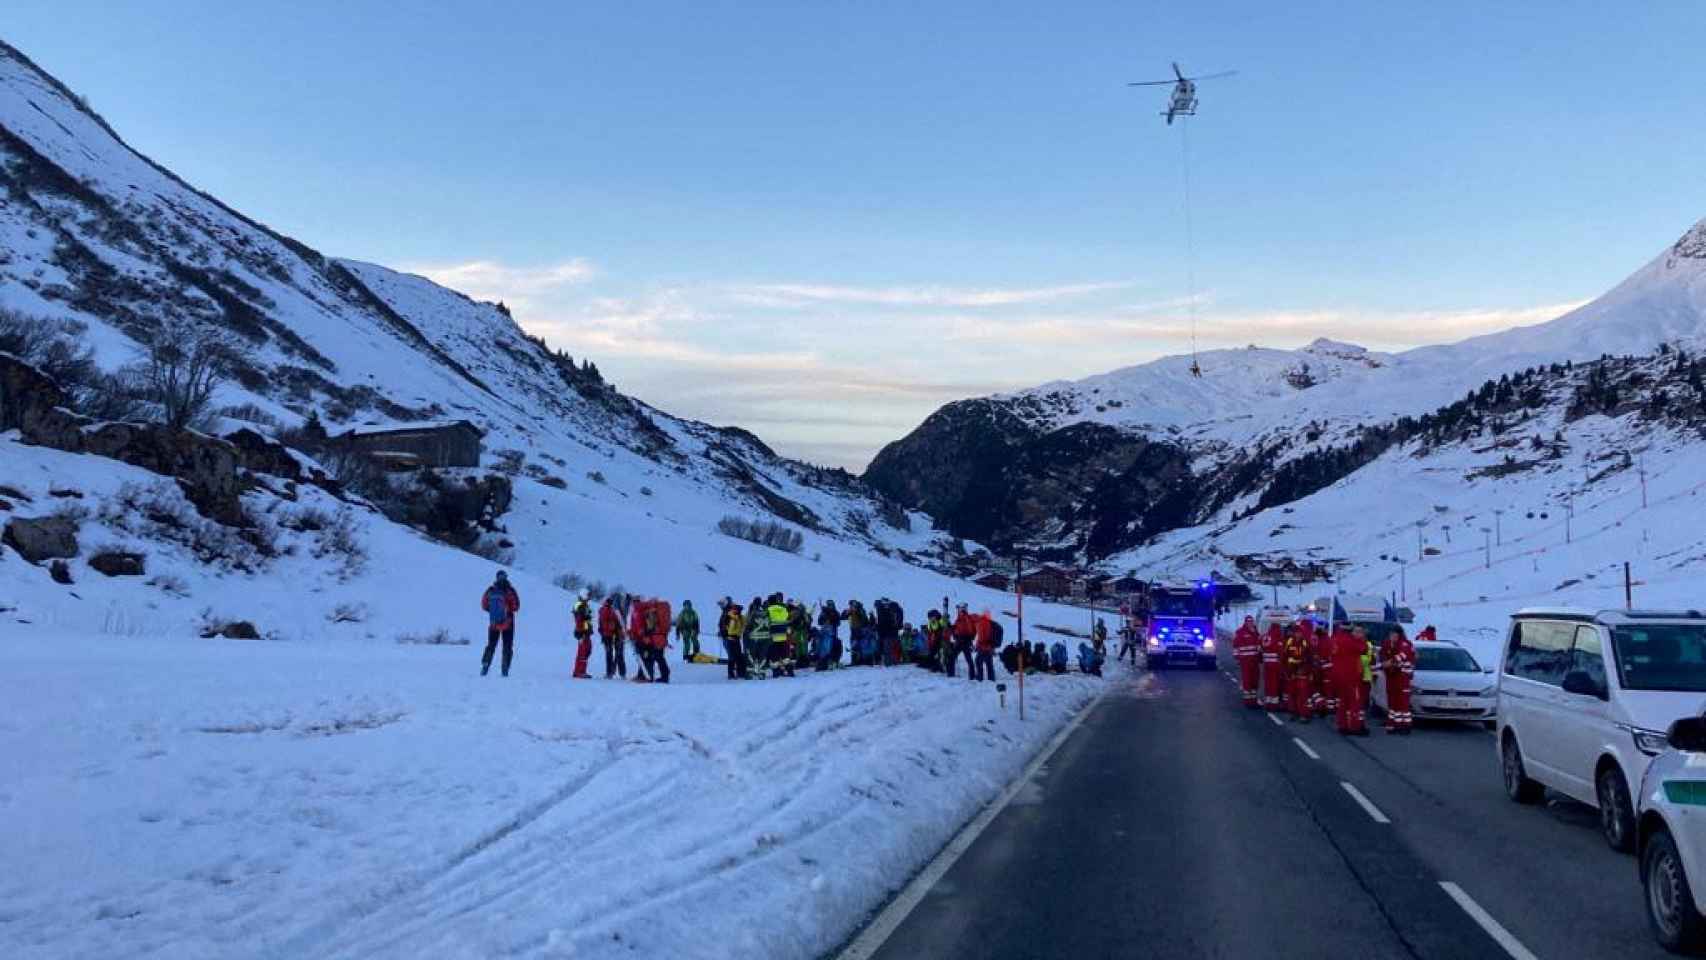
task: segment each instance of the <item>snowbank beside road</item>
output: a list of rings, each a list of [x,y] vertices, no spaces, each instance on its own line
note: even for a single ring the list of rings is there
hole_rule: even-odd
[[[788,680],[728,683],[720,666],[680,666],[670,687],[566,679],[565,647],[522,643],[512,677],[477,677],[476,648],[76,636],[0,626],[0,668],[16,682],[0,711],[0,753],[9,759],[0,804],[3,814],[0,952],[8,956],[534,956],[809,957],[833,948],[1007,782],[1073,712],[1093,697],[1101,681],[1072,675],[1027,684],[1027,721],[999,707],[993,688],[910,669],[855,669]]]

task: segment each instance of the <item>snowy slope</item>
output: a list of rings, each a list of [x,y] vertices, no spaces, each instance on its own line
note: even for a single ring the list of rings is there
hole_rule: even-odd
[[[1661,343],[1706,334],[1706,220],[1701,220],[1672,246],[1606,294],[1552,321],[1388,355],[1338,341],[1320,340],[1295,351],[1252,347],[1211,351],[1200,357],[1203,377],[1190,376],[1188,357],[1170,357],[1072,382],[1057,382],[997,397],[1039,425],[1053,430],[1081,421],[1150,431],[1180,428],[1187,436],[1241,444],[1274,429],[1313,421],[1375,421],[1425,411],[1449,402],[1487,379],[1538,364],[1649,352]],[[1287,379],[1306,369],[1320,389],[1299,387]]]
[[[288,427],[317,410],[331,430],[430,419],[468,419],[484,431],[488,458],[504,450],[524,459],[534,477],[554,476],[597,502],[625,501],[646,485],[677,520],[708,528],[725,514],[776,516],[801,528],[890,550],[940,547],[925,518],[881,501],[853,478],[782,459],[750,435],[672,418],[624,395],[524,333],[506,310],[381,266],[329,258],[242,216],[131,150],[71,93],[12,48],[0,46],[0,307],[84,321],[106,367],[125,363],[165,316],[186,317],[242,338],[242,367],[216,398],[222,406],[251,404]],[[591,479],[594,474],[635,479],[620,492]],[[649,525],[640,509],[630,539]]]
[[[305,486],[295,502],[256,490],[245,504],[274,530],[277,556],[248,571],[198,561],[187,545],[142,535],[145,516],[180,498],[174,486],[137,467],[0,440],[8,516],[70,511],[83,516],[70,587],[0,547],[0,670],[16,682],[0,704],[1,806],[10,828],[0,833],[0,955],[154,957],[664,956],[785,958],[818,955],[836,945],[1008,782],[1055,729],[1102,688],[1081,676],[1039,678],[1029,686],[1026,722],[990,688],[904,666],[730,684],[721,665],[675,665],[670,687],[570,679],[569,594],[521,568],[512,575],[522,598],[513,675],[478,677],[479,595],[495,567]],[[583,572],[713,611],[717,596],[779,589],[803,597],[895,597],[916,614],[946,595],[1000,613],[1007,599],[826,536],[816,562],[658,521],[645,528],[597,503],[586,505],[587,521],[555,545]],[[348,511],[362,562],[348,566],[321,556],[321,533],[292,528],[306,511]],[[107,546],[144,553],[148,576],[105,578],[87,566],[87,554]],[[264,640],[200,639],[200,622],[249,619]],[[1030,623],[1078,623],[1082,614],[1033,604]],[[150,510],[124,506],[134,490],[151,491]],[[563,510],[529,512],[529,522],[576,515]]]
[[[1507,615],[1524,605],[1568,604],[1599,608],[1624,606],[1623,563],[1630,562],[1638,606],[1706,609],[1700,585],[1706,570],[1706,529],[1699,520],[1706,493],[1706,403],[1699,377],[1677,372],[1677,351],[1667,351],[1605,364],[1621,391],[1613,410],[1588,412],[1571,407],[1598,364],[1580,365],[1545,380],[1546,402],[1532,410],[1511,410],[1494,430],[1492,419],[1460,441],[1434,445],[1420,439],[1395,446],[1368,465],[1300,500],[1238,519],[1178,530],[1109,559],[1108,566],[1154,576],[1204,575],[1208,570],[1241,571],[1266,599],[1304,603],[1336,589],[1325,577],[1303,584],[1290,583],[1297,568],[1331,571],[1344,592],[1392,596],[1417,610],[1419,624],[1431,621],[1493,663]],[[1706,339],[1681,340],[1683,357],[1695,358]],[[1658,393],[1665,394],[1662,414],[1652,404]]]
[[[1088,378],[947,405],[875,457],[865,478],[901,502],[927,509],[958,533],[1062,558],[1099,560],[1166,530],[1213,522],[1259,499],[1277,464],[1355,439],[1358,430],[1450,404],[1481,383],[1531,366],[1649,352],[1660,344],[1706,335],[1706,223],[1703,219],[1661,255],[1603,296],[1555,320],[1449,344],[1384,355],[1349,343],[1320,340],[1296,351],[1258,348],[1213,351],[1200,356],[1201,377],[1191,375],[1189,357],[1172,357]],[[971,481],[922,470],[925,463],[977,462],[978,479]],[[1129,490],[1159,476],[1168,480],[1138,497],[1109,495],[1110,483]],[[1131,472],[1133,457],[1141,457],[1142,470]]]

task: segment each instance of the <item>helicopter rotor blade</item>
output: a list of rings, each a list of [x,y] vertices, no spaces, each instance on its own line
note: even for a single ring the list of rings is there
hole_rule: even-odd
[[[1202,76],[1187,78],[1193,81],[1198,81],[1223,78],[1233,76],[1237,74],[1238,70],[1230,70]]]
[[[1130,86],[1161,85],[1176,85],[1178,81],[1170,80],[1163,80],[1161,81],[1152,81],[1130,82],[1126,85]]]
[[[1177,62],[1173,62],[1171,65],[1175,73],[1178,80],[1184,80],[1187,78],[1183,75],[1182,71]]]

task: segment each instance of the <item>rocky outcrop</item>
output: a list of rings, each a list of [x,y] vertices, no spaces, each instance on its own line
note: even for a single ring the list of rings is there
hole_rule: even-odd
[[[78,522],[68,516],[57,515],[37,518],[14,517],[7,522],[4,530],[3,541],[27,561],[38,564],[49,560],[75,557],[78,552]]]
[[[250,428],[243,428],[224,436],[224,440],[233,447],[241,465],[245,470],[321,487],[335,494],[340,491],[340,484],[323,470],[304,464],[303,460],[281,442],[267,437]]]
[[[98,422],[66,409],[64,394],[53,380],[34,367],[8,354],[0,354],[0,430],[18,429],[24,442],[59,450],[107,457],[179,480],[186,495],[204,516],[235,526],[245,523],[239,499],[252,485],[244,470],[273,475],[289,480],[317,484],[335,492],[338,484],[320,470],[308,470],[281,444],[246,428],[224,439],[150,423]]]
[[[902,504],[931,513],[957,536],[978,540],[1004,551],[1019,546],[1046,558],[1101,557],[1198,518],[1202,497],[1192,477],[1189,453],[1183,447],[1100,424],[1081,423],[1057,430],[1043,430],[994,399],[978,399],[948,404],[906,437],[882,449],[865,474],[865,481]]]
[[[145,558],[143,554],[132,552],[107,550],[96,554],[89,559],[89,567],[109,577],[130,576],[140,576],[145,574]]]
[[[497,530],[497,518],[509,510],[514,495],[510,478],[501,474],[459,478],[450,477],[428,470],[419,470],[406,482],[392,487],[391,492],[375,501],[390,519],[414,526],[447,543],[465,549],[472,547],[483,533]]]

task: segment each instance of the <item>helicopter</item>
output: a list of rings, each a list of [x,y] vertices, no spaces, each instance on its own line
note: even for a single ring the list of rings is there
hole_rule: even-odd
[[[1186,77],[1175,61],[1172,66],[1177,79],[1169,80],[1130,82],[1128,86],[1165,85],[1173,85],[1168,109],[1161,114],[1170,126],[1176,116],[1195,116],[1197,104],[1196,92],[1196,82],[1203,80],[1216,79],[1234,75],[1237,71],[1225,71],[1218,73],[1194,77]]]

